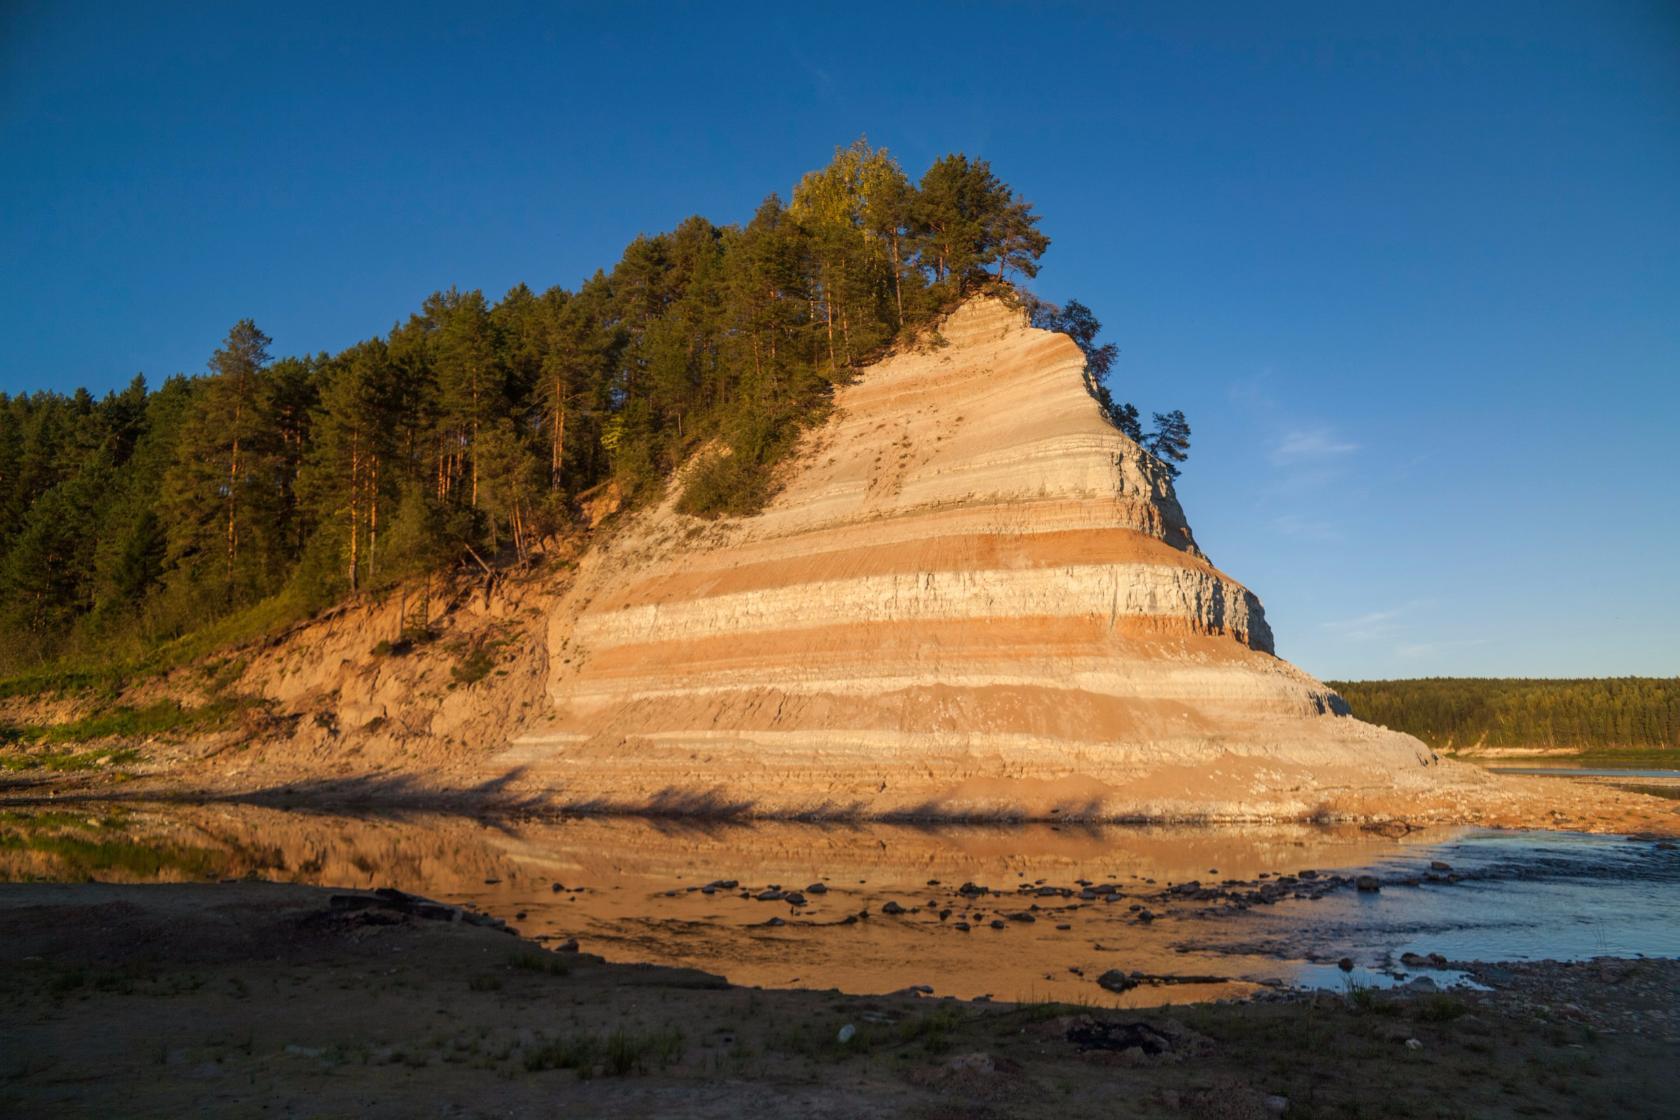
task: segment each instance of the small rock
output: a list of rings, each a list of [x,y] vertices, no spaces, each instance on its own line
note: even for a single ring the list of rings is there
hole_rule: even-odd
[[[890,900],[883,905],[881,909],[884,914],[895,915],[904,913],[904,907],[894,900]]]
[[[996,1065],[993,1059],[989,1054],[981,1053],[974,1053],[952,1057],[945,1064],[946,1069],[957,1072],[996,1073]]]
[[[856,1029],[855,1025],[848,1023],[840,1028],[837,1034],[837,1042],[843,1045],[848,1043],[856,1036]]]
[[[989,924],[992,929],[997,930],[1001,930],[1005,928],[1005,922],[1000,919],[993,919]]]
[[[755,896],[758,901],[777,901],[782,900],[785,896],[782,891],[775,889],[767,889],[759,893]]]
[[[1408,1050],[1417,1051],[1423,1049],[1423,1044],[1419,1039],[1413,1038],[1407,1038],[1404,1044]]]
[[[1337,967],[1345,973],[1351,972],[1354,967],[1354,961],[1348,957],[1343,957],[1337,963]]]
[[[966,932],[970,931],[971,927],[969,923],[965,921],[959,921],[954,923],[952,928],[953,928],[959,931]]]
[[[1431,870],[1440,872],[1451,871],[1453,868],[1449,863],[1438,860],[1432,860],[1429,865]]]
[[[821,895],[827,893],[828,889],[825,883],[819,882],[814,882],[805,889],[805,893]]]
[[[1276,1116],[1283,1116],[1288,1112],[1290,1103],[1287,1097],[1280,1095],[1266,1095],[1262,1102],[1263,1106],[1268,1114]]]
[[[1138,981],[1119,969],[1111,969],[1101,974],[1096,982],[1104,989],[1121,994],[1138,986]]]
[[[1361,892],[1369,893],[1380,892],[1382,883],[1373,875],[1359,875],[1355,881],[1356,889]]]
[[[555,947],[555,951],[562,952],[575,952],[579,951],[579,943],[575,936],[567,939]]]

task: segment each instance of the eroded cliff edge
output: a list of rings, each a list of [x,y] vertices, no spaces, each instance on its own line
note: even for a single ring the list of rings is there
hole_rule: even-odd
[[[763,813],[948,816],[1237,817],[1362,813],[1365,798],[1447,791],[1485,781],[1479,772],[1441,760],[1420,741],[1348,718],[1327,687],[1277,657],[1259,600],[1199,551],[1164,470],[1103,418],[1082,382],[1083,355],[1068,337],[1028,327],[1023,311],[984,296],[957,309],[927,344],[884,360],[838,393],[833,416],[807,438],[782,490],[762,515],[730,522],[696,522],[664,507],[646,512],[586,556],[570,591],[552,613],[548,654],[551,716],[494,759],[516,786],[575,806]]]

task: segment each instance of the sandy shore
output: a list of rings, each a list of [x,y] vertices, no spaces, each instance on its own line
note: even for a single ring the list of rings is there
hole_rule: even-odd
[[[1652,961],[1480,968],[1491,993],[1275,995],[1256,1001],[1139,1011],[746,989],[693,970],[608,964],[583,952],[550,950],[447,907],[302,887],[243,883],[136,886],[31,884],[0,886],[0,1114],[24,1116],[919,1116],[1680,1116],[1671,1065],[1680,1034],[1680,963]]]
[[[231,771],[218,751],[199,744],[150,744],[141,757],[118,765],[74,770],[22,769],[0,775],[0,803],[35,804],[52,801],[246,803],[319,810],[437,811],[487,815],[597,815],[616,811],[571,800],[561,788],[550,791],[512,790],[500,783],[465,782],[459,774],[423,767],[411,758],[367,771],[340,765],[335,775],[315,761],[289,756],[283,743],[257,741],[243,751],[241,767]],[[1680,801],[1674,784],[1648,780],[1487,774],[1474,784],[1431,791],[1340,793],[1332,813],[1237,812],[1184,815],[1085,813],[1057,808],[1044,815],[962,816],[930,810],[886,819],[936,821],[1182,823],[1358,822],[1402,829],[1460,825],[1512,829],[1530,828],[1680,837]],[[728,819],[876,819],[869,814],[821,813],[810,816],[759,812],[722,794],[712,801],[646,807],[628,815]]]

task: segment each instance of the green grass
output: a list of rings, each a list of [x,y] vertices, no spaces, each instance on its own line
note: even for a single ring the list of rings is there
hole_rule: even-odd
[[[455,683],[463,685],[471,685],[480,681],[490,674],[496,663],[493,654],[482,645],[475,645],[459,654],[456,665],[451,669],[451,676]]]
[[[501,651],[515,643],[509,636],[502,635],[455,643],[450,647],[457,661],[451,670],[452,680],[459,685],[469,686],[477,683],[495,671]]]
[[[609,1076],[622,1077],[670,1066],[681,1059],[686,1051],[686,1039],[681,1030],[674,1026],[646,1031],[631,1031],[620,1028],[604,1036],[580,1033],[549,1040],[524,1052],[523,1063],[528,1073],[554,1069],[573,1069],[583,1079],[589,1079],[599,1070]]]
[[[20,673],[0,680],[0,698],[95,693],[116,695],[125,682],[127,675],[119,664],[87,668],[56,667]]]
[[[115,738],[127,739],[207,732],[229,726],[240,714],[259,703],[249,697],[221,697],[197,708],[187,708],[171,700],[163,700],[144,707],[118,706],[55,725],[22,725],[0,724],[0,745],[46,745],[82,743]],[[88,769],[107,764],[100,759],[113,755],[113,751],[76,754],[20,754],[0,752],[0,768],[15,770],[41,768],[60,770]],[[138,757],[131,751],[125,761]]]
[[[111,767],[138,760],[141,753],[131,748],[112,748],[73,752],[20,753],[0,751],[0,770],[17,772],[40,769],[55,772],[77,772]]]
[[[0,697],[103,694],[113,696],[135,681],[150,678],[277,633],[309,617],[320,606],[289,589],[177,637],[153,644],[136,654],[132,642],[121,647],[95,648],[78,655],[68,655],[52,664],[21,670],[0,680]]]
[[[1443,994],[1430,996],[1418,1000],[1413,1007],[1413,1017],[1419,1021],[1441,1023],[1454,1021],[1467,1013],[1469,1009],[1463,1000],[1450,995]]]
[[[926,1014],[906,1019],[899,1024],[899,1041],[905,1045],[918,1044],[927,1054],[934,1055],[946,1053],[951,1048],[951,1035],[959,1029],[967,1018],[962,1009],[955,1007],[938,1008]]]
[[[551,953],[528,952],[514,955],[508,960],[511,968],[554,976],[568,976],[571,970],[568,963],[557,954]]]
[[[54,857],[60,867],[50,878],[70,880],[118,871],[138,878],[153,878],[166,870],[199,879],[222,877],[228,861],[225,854],[214,850],[173,845],[163,846],[146,845],[115,837],[94,837],[58,834],[32,834],[12,831],[0,833],[0,852],[36,852]]]

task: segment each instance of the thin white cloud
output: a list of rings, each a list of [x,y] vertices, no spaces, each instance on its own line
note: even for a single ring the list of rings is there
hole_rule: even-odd
[[[1467,648],[1488,644],[1492,639],[1484,638],[1407,643],[1396,646],[1394,650],[1394,656],[1405,659],[1415,659],[1434,656],[1449,650]]]
[[[1342,638],[1359,641],[1375,639],[1392,633],[1395,628],[1395,621],[1405,612],[1405,607],[1387,610],[1375,611],[1344,619],[1327,621],[1321,624],[1323,629]]]
[[[1271,463],[1279,466],[1317,462],[1344,456],[1359,450],[1358,444],[1339,437],[1328,427],[1298,428],[1286,431],[1274,444],[1270,452]]]
[[[1339,528],[1328,521],[1301,514],[1283,514],[1272,519],[1273,529],[1280,535],[1318,542],[1334,542],[1344,540],[1343,535]]]
[[[1365,641],[1398,637],[1413,625],[1404,619],[1417,610],[1431,605],[1432,601],[1427,599],[1415,599],[1390,608],[1367,612],[1347,618],[1321,622],[1321,629],[1338,638],[1351,641]]]

